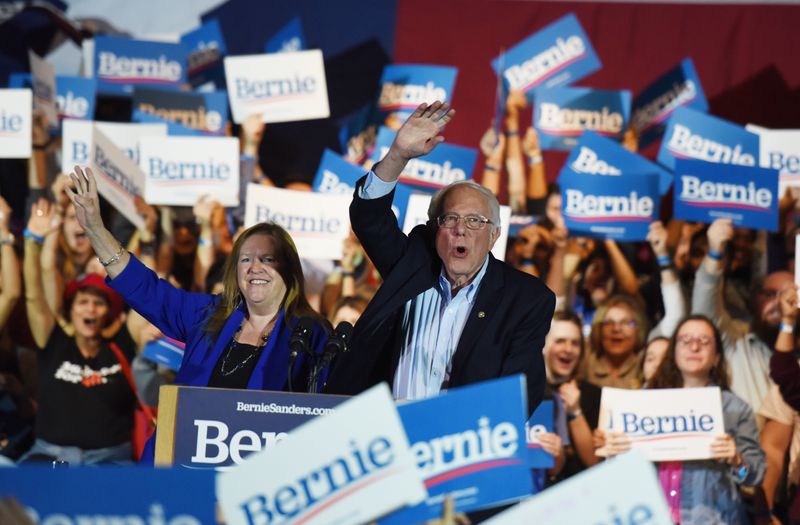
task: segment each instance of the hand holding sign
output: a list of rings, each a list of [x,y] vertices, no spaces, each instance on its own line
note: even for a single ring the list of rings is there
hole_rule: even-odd
[[[738,467],[743,465],[743,460],[736,446],[735,439],[731,435],[726,433],[715,438],[711,445],[711,450],[714,458],[719,460],[724,461],[733,467]]]
[[[646,239],[649,242],[652,249],[657,258],[668,257],[667,244],[667,232],[661,221],[655,221],[649,225],[649,232]]]
[[[716,219],[708,229],[707,234],[709,250],[709,253],[714,252],[717,254],[721,254],[725,248],[726,244],[732,239],[734,232],[731,219]]]
[[[793,283],[782,290],[779,294],[779,303],[781,311],[781,320],[783,324],[794,326],[797,317],[798,299],[798,285]]]

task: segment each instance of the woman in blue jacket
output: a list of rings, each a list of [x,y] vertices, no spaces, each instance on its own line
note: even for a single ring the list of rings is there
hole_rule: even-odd
[[[218,295],[191,293],[174,287],[128,253],[103,225],[95,179],[90,169],[76,167],[71,176],[73,187],[67,190],[76,210],[78,220],[90,239],[98,258],[108,272],[108,284],[121,294],[129,305],[168,336],[187,344],[175,383],[181,385],[270,390],[288,390],[290,385],[288,372],[289,340],[300,317],[309,316],[315,319],[310,345],[313,352],[318,354],[326,340],[324,319],[315,313],[305,298],[303,273],[295,246],[288,233],[278,225],[262,223],[247,229],[236,241],[224,269],[224,292]],[[301,354],[294,363],[291,384],[294,390],[305,389],[309,361]]]

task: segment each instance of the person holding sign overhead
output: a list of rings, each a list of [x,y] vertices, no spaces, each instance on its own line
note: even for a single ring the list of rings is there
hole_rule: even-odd
[[[707,523],[736,524],[749,523],[739,491],[739,486],[756,487],[762,482],[766,468],[765,456],[759,444],[758,430],[754,413],[748,404],[729,390],[728,368],[723,349],[722,336],[710,319],[701,315],[691,315],[682,320],[670,342],[665,358],[651,382],[651,388],[700,388],[717,385],[721,390],[721,401],[725,433],[717,436],[711,445],[711,460],[676,461],[658,463],[659,478],[674,521],[685,525]],[[604,437],[609,446],[611,455],[630,449],[631,441],[626,435],[610,433]]]
[[[404,235],[390,207],[398,177],[409,160],[428,154],[445,139],[439,134],[455,113],[448,105],[440,102],[420,105],[400,129],[386,157],[358,181],[350,210],[352,227],[384,281],[356,325],[349,352],[340,355],[331,370],[327,386],[328,393],[356,394],[382,381],[388,381],[397,399],[417,399],[435,395],[445,389],[523,372],[527,377],[529,411],[533,411],[542,399],[545,382],[542,349],[554,309],[555,295],[537,278],[521,273],[489,254],[500,233],[499,205],[492,192],[471,181],[459,181],[443,188],[432,198],[428,213],[429,221]]]
[[[71,175],[72,187],[67,190],[76,210],[78,220],[87,233],[98,257],[108,274],[108,284],[125,298],[131,307],[170,337],[186,344],[183,360],[174,384],[228,388],[280,390],[305,388],[309,360],[304,352],[297,357],[291,376],[287,370],[290,337],[301,318],[308,319],[310,335],[309,353],[320,353],[325,342],[325,321],[309,306],[304,293],[304,280],[299,258],[292,239],[282,227],[269,223],[260,223],[244,231],[237,239],[223,271],[224,291],[218,295],[188,293],[173,286],[128,253],[103,225],[95,179],[90,169],[76,168]]]

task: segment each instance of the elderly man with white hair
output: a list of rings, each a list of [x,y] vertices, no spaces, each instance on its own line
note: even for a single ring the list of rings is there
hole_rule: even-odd
[[[542,349],[554,308],[555,296],[539,279],[523,273],[494,258],[490,252],[500,233],[499,205],[493,193],[472,181],[456,182],[440,190],[432,199],[426,224],[415,227],[408,236],[402,232],[390,208],[397,180],[409,160],[429,153],[444,139],[439,133],[455,113],[446,103],[421,104],[399,131],[386,157],[358,182],[350,210],[352,228],[385,281],[355,326],[350,352],[340,355],[332,367],[327,386],[328,393],[356,394],[383,380],[389,383],[396,399],[416,399],[432,396],[446,389],[522,372],[527,375],[529,411],[533,411],[542,399],[545,379]]]

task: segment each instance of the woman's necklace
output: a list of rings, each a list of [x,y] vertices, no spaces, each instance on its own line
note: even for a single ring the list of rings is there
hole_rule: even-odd
[[[240,325],[235,333],[229,346],[223,358],[220,368],[221,375],[225,377],[229,376],[245,366],[250,361],[259,353],[261,349],[267,345],[273,329],[272,325],[275,319],[274,317],[267,326],[260,339],[260,343],[254,346],[253,350],[241,361],[229,370],[226,370],[229,364],[228,362],[231,355],[238,347],[237,337],[242,330],[243,325]]]

